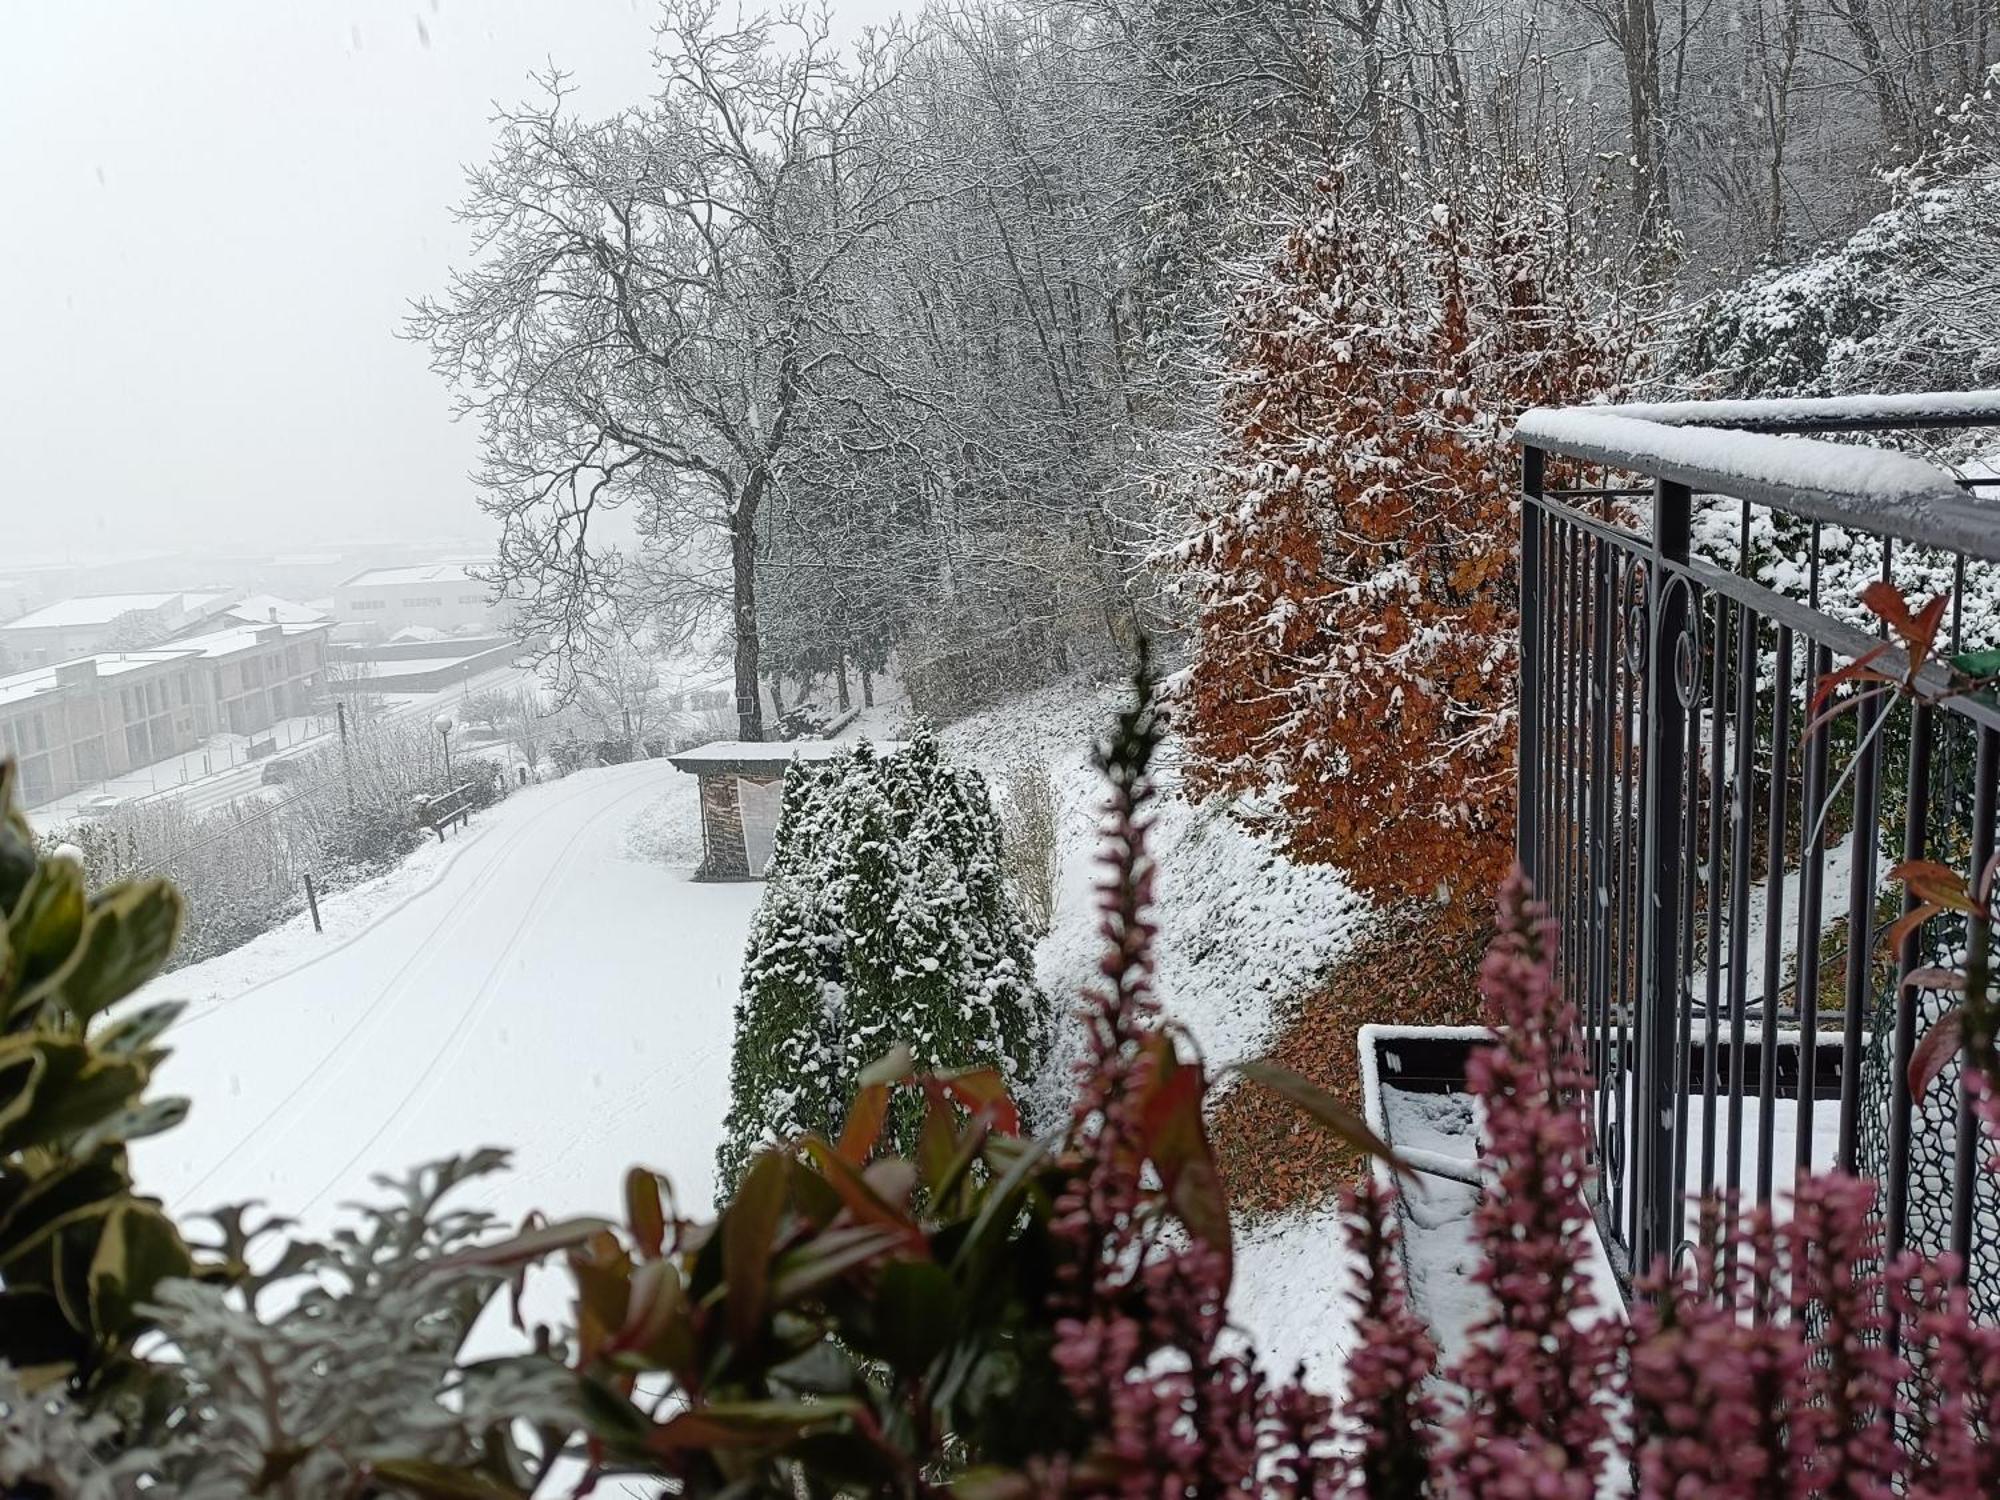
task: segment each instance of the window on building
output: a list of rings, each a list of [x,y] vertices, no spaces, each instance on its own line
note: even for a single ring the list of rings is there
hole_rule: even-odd
[[[443,601],[441,596],[420,596],[402,599],[401,606],[406,609],[425,608],[433,608],[441,606]]]

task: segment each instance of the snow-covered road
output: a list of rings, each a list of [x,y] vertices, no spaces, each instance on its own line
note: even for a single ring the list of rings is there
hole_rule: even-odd
[[[155,1092],[189,1094],[195,1107],[183,1126],[134,1148],[139,1179],[180,1214],[254,1197],[322,1229],[335,1206],[364,1192],[370,1175],[488,1144],[514,1150],[515,1170],[482,1196],[503,1215],[616,1210],[624,1167],[639,1160],[669,1173],[689,1209],[706,1210],[726,1099],[732,1015],[744,935],[761,887],[693,884],[685,871],[629,857],[626,830],[639,814],[695,816],[693,783],[660,761],[589,771],[517,794],[443,849],[434,847],[380,884],[335,898],[324,938],[297,922],[233,954],[165,977],[146,997],[192,996],[197,1007],[168,1038],[176,1051],[157,1076]]]

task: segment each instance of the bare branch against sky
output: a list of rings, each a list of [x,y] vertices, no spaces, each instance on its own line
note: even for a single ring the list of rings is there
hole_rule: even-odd
[[[273,548],[346,538],[484,534],[466,475],[476,460],[476,432],[448,421],[448,392],[426,367],[425,352],[394,337],[409,299],[439,286],[461,246],[448,211],[463,193],[462,167],[490,150],[492,102],[525,97],[528,71],[551,60],[574,73],[584,101],[610,109],[647,94],[655,7],[646,0],[106,0],[0,0],[0,437],[7,455],[4,506],[10,558],[115,553],[198,540]],[[904,10],[904,0],[835,0],[847,29]]]

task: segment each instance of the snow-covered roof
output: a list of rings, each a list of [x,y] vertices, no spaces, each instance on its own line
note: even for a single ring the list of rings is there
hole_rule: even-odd
[[[178,645],[171,647],[97,654],[87,659],[95,663],[96,675],[101,678],[121,675],[145,668],[185,659],[190,653]]]
[[[57,684],[53,668],[39,668],[0,677],[0,707],[22,702],[55,690]]]
[[[460,561],[412,566],[369,569],[346,580],[340,587],[392,586],[434,582],[473,583],[480,582],[469,575],[467,564]]]
[[[248,624],[263,624],[310,625],[326,623],[329,617],[323,611],[269,594],[256,594],[239,601],[224,611],[225,617]]]
[[[1944,470],[1917,457],[1894,451],[1809,438],[1667,423],[1630,414],[1630,409],[1608,406],[1531,409],[1517,423],[1516,440],[1625,471],[1647,474],[1705,492],[1721,493],[1820,520],[1926,545],[1955,549],[1985,560],[2000,561],[2000,508],[1964,493]]]
[[[780,770],[795,760],[812,763],[830,761],[854,752],[860,741],[809,740],[805,741],[717,741],[668,756],[670,763],[680,770],[696,774],[725,774],[744,768]],[[888,757],[900,753],[905,746],[900,742],[874,742],[869,745],[876,757]]]
[[[49,605],[13,620],[0,629],[36,629],[109,624],[129,613],[159,609],[184,597],[178,592],[162,593],[138,593],[80,596]]]
[[[171,647],[98,654],[73,660],[94,663],[94,676],[99,679],[119,676],[149,667],[184,659],[190,655],[187,651]],[[0,706],[16,703],[60,690],[59,669],[74,662],[65,662],[35,668],[0,677]]]
[[[255,625],[246,624],[180,639],[161,649],[213,659],[224,657],[251,649],[260,644],[260,636],[274,627],[270,621]],[[311,623],[275,626],[285,639],[307,634],[326,628],[325,622],[316,620]]]

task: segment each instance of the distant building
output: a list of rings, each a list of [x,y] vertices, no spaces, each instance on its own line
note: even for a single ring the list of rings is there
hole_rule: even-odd
[[[29,807],[67,795],[94,783],[187,750],[198,744],[195,707],[196,673],[193,654],[182,651],[135,651],[99,654],[0,678],[0,756],[12,755],[18,760],[22,801]]]
[[[215,621],[218,626],[229,623],[253,625],[278,624],[290,627],[309,626],[331,626],[331,617],[327,611],[269,594],[252,594],[228,606]]]
[[[147,647],[199,626],[227,608],[234,596],[228,592],[178,592],[83,595],[47,605],[0,626],[0,669],[17,671],[71,660],[86,655]]]
[[[254,736],[283,718],[306,716],[323,693],[329,624],[325,623],[238,624],[146,649],[96,653],[0,677],[0,754],[19,760],[23,802],[32,807],[196,748],[215,732]]]
[[[450,634],[487,629],[502,623],[489,600],[489,586],[470,575],[467,564],[450,562],[424,565],[376,568],[357,574],[334,588],[333,617],[343,639],[382,639],[414,626]]]
[[[170,649],[195,653],[198,664],[197,729],[203,737],[212,733],[255,735],[283,718],[306,716],[324,692],[329,624],[248,624],[173,641]]]

